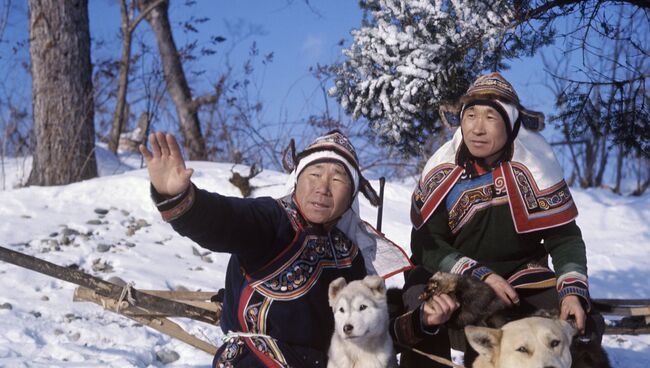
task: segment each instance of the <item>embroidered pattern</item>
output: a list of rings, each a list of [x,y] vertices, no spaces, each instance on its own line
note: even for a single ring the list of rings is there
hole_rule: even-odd
[[[554,272],[546,267],[534,264],[529,264],[527,267],[515,273],[509,277],[507,281],[516,289],[541,289],[556,286],[556,278]]]
[[[291,223],[294,230],[296,230],[303,227],[303,223],[300,218],[296,209],[293,204],[292,198],[290,195],[283,198],[277,199],[277,201],[286,213]]]
[[[287,362],[281,351],[277,345],[274,339],[267,337],[260,337],[250,337],[250,340],[257,351],[263,354],[268,358],[273,360],[280,367],[289,367]]]
[[[417,209],[421,209],[426,202],[432,194],[448,176],[453,169],[453,165],[449,167],[443,167],[442,169],[433,171],[429,175],[419,182],[417,187],[413,194],[412,200],[414,205]]]
[[[482,281],[488,276],[492,274],[494,272],[489,268],[484,266],[481,266],[474,268],[471,273],[471,275],[477,279]]]
[[[470,179],[460,180],[450,192],[446,200],[446,204],[448,209],[448,224],[452,234],[457,234],[462,228],[466,224],[473,218],[476,213],[483,209],[494,206],[506,204],[507,200],[505,186],[505,180],[501,177],[489,173]]]
[[[234,367],[237,361],[242,354],[245,343],[242,338],[233,338],[227,342],[224,350],[223,350],[215,363],[215,367],[222,368],[229,368]]]
[[[493,185],[486,185],[463,192],[457,202],[453,205],[449,211],[449,226],[453,234],[458,232],[463,225],[472,218],[477,211],[490,205],[494,195]]]
[[[182,215],[190,209],[194,202],[195,198],[195,191],[193,186],[189,186],[189,192],[181,202],[172,208],[165,211],[161,211],[161,215],[164,221],[170,222],[176,219]]]
[[[265,297],[257,292],[254,292],[244,310],[244,319],[247,326],[247,331],[254,333],[266,334],[266,321],[268,312],[273,300]]]
[[[468,270],[475,266],[477,263],[476,261],[468,257],[461,257],[454,265],[450,271],[450,273],[459,274],[463,274]]]
[[[280,270],[269,277],[251,284],[257,291],[270,298],[289,300],[297,298],[308,292],[318,279],[323,268],[346,268],[351,266],[354,259],[359,252],[358,247],[354,244],[338,229],[333,229],[330,233],[330,237],[307,235],[300,250],[282,266],[278,268]]]
[[[289,368],[287,361],[273,338],[261,336],[246,337],[244,336],[237,336],[230,339],[226,344],[225,348],[215,362],[215,367],[222,368],[230,368],[234,367],[244,354],[244,348],[255,349],[254,353],[259,356],[272,360],[275,366],[282,368]]]
[[[573,200],[567,186],[564,180],[544,191],[539,191],[536,187],[532,178],[525,168],[512,163],[512,169],[516,183],[523,198],[527,209],[530,214],[551,210],[563,206]]]

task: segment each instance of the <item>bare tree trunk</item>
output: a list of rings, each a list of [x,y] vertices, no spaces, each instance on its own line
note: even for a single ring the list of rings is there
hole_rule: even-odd
[[[624,148],[621,146],[619,146],[618,154],[617,154],[615,186],[613,191],[618,194],[622,193],[621,192],[622,170],[623,164],[623,160],[625,156],[624,152]]]
[[[118,85],[118,92],[116,98],[116,102],[111,129],[108,149],[115,154],[118,148],[120,134],[125,124],[126,116],[126,97],[128,86],[128,77],[130,65],[132,34],[129,29],[129,21],[130,17],[127,8],[126,0],[120,0],[121,27],[122,37],[122,47]]]
[[[174,41],[168,15],[169,1],[164,1],[146,14],[145,18],[150,25],[155,34],[163,67],[167,89],[175,105],[180,122],[184,145],[190,160],[203,160],[207,158],[205,143],[201,131],[197,112],[199,104],[193,100],[189,86],[185,76],[178,51]],[[155,1],[152,0],[142,0],[137,3],[141,12]]]
[[[134,0],[128,5],[126,0],[120,0],[121,30],[123,39],[118,84],[118,92],[116,98],[116,104],[111,129],[109,144],[109,150],[115,154],[118,151],[120,135],[126,124],[127,115],[126,102],[126,97],[128,89],[128,81],[131,58],[131,49],[133,33],[146,14],[166,0],[161,0],[151,1],[151,4],[145,7],[145,8],[136,19],[133,19],[135,8]]]
[[[32,170],[28,181],[28,185],[61,185],[98,176],[95,156],[93,91],[88,12],[88,0],[29,0],[30,32],[30,43],[35,149]]]

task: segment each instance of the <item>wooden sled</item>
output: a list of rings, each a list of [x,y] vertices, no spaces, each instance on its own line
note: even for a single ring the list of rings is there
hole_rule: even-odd
[[[74,292],[73,300],[92,302],[101,306],[107,310],[117,313],[191,345],[212,355],[216,353],[217,347],[188,333],[167,317],[174,317],[189,318],[217,326],[221,315],[221,303],[216,300],[217,292],[162,291],[144,290],[138,290],[130,285],[118,285],[77,270],[60,266],[28,255],[5,248],[0,246],[0,260],[78,285]]]
[[[95,303],[107,310],[124,316],[195,347],[212,355],[216,353],[217,347],[188,333],[177,324],[170,320],[169,317],[191,318],[217,327],[220,318],[222,305],[217,296],[218,292],[161,291],[151,290],[138,290],[129,285],[119,285],[96,277],[74,269],[64,267],[18,252],[0,246],[0,260],[78,285],[74,292],[73,300]],[[619,316],[623,318],[608,324],[604,334],[650,334],[650,299],[595,299],[592,306],[605,316]]]

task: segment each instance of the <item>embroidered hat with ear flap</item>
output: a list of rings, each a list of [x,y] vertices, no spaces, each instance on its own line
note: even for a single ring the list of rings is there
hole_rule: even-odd
[[[287,171],[295,171],[295,180],[299,176],[303,169],[315,162],[330,161],[335,161],[341,163],[344,167],[353,184],[353,199],[360,190],[373,206],[379,206],[379,197],[368,181],[360,172],[358,159],[355,149],[349,140],[343,133],[338,130],[332,130],[326,134],[317,138],[301,152],[295,156],[295,143],[293,139],[283,153],[283,165]]]
[[[479,76],[457,103],[452,105],[441,105],[439,112],[442,122],[449,127],[456,127],[460,126],[463,111],[465,106],[473,104],[479,101],[494,101],[499,104],[502,109],[497,109],[501,113],[499,110],[503,110],[509,119],[510,127],[516,131],[516,123],[518,120],[522,127],[530,131],[541,131],[544,127],[544,114],[524,108],[521,104],[518,96],[512,85],[502,76],[496,72],[485,75]]]
[[[386,278],[412,268],[412,263],[400,247],[391,242],[366,222],[359,217],[359,199],[356,194],[361,191],[373,206],[379,206],[379,197],[368,181],[364,178],[359,169],[359,162],[354,148],[348,138],[338,130],[333,130],[315,140],[296,156],[295,151],[295,143],[292,139],[290,144],[283,152],[283,167],[290,173],[285,190],[285,195],[290,195],[294,190],[299,173],[310,164],[323,160],[340,162],[347,170],[353,183],[353,200],[351,206],[341,217],[335,226],[359,247],[363,256],[367,272],[372,275],[377,274]]]

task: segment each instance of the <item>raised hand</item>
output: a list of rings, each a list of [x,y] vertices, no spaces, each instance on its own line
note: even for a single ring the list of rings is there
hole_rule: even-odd
[[[495,292],[500,299],[506,303],[506,305],[511,306],[519,304],[519,299],[518,295],[512,286],[506,280],[496,273],[492,273],[484,280]]]
[[[190,178],[193,173],[193,169],[187,169],[178,144],[174,136],[160,132],[149,134],[149,142],[152,149],[153,153],[147,149],[145,145],[140,145],[139,149],[146,162],[151,183],[159,194],[169,196],[175,196],[185,191],[190,186]]]

